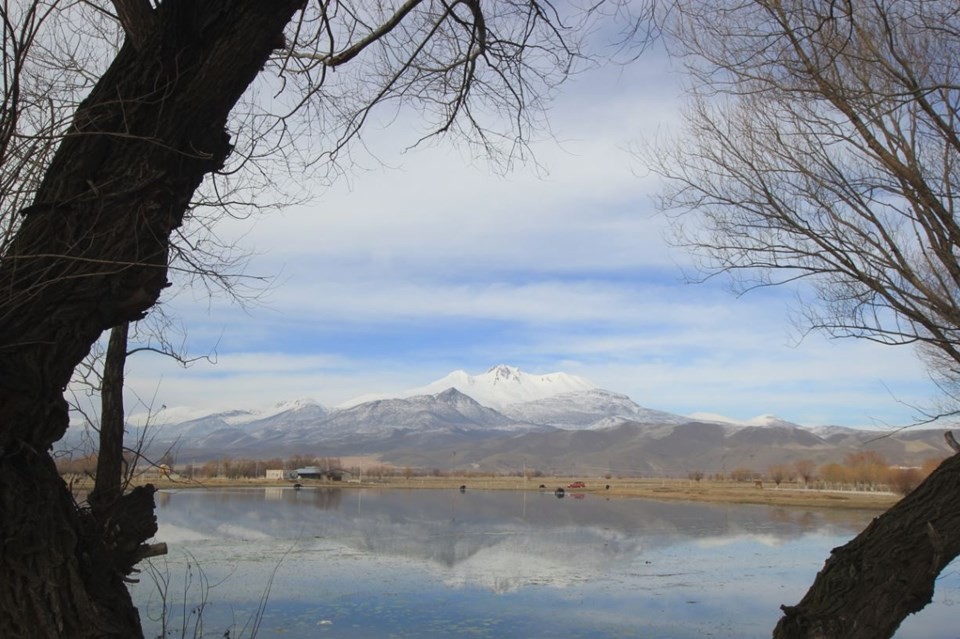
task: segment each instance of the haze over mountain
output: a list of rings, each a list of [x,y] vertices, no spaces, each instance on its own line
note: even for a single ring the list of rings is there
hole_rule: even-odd
[[[340,408],[327,408],[311,400],[291,400],[263,410],[241,408],[202,416],[184,408],[163,409],[151,418],[153,447],[175,447],[181,459],[201,460],[226,456],[263,458],[301,453],[322,456],[369,455],[396,465],[435,468],[464,468],[509,471],[526,467],[558,472],[645,474],[675,473],[695,469],[719,473],[738,467],[765,469],[768,465],[803,458],[821,462],[841,459],[845,453],[869,447],[879,451],[895,463],[909,465],[948,451],[939,431],[909,430],[880,438],[881,433],[830,426],[804,428],[769,414],[739,423],[709,412],[687,417],[640,406],[625,395],[602,389],[582,378],[562,373],[535,376],[502,364],[476,376],[458,370],[435,382],[387,397],[351,402]],[[132,418],[130,432],[136,434],[138,420]]]

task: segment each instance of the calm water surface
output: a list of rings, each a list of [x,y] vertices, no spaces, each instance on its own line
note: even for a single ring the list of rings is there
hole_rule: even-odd
[[[799,602],[832,548],[846,542],[866,526],[875,513],[607,499],[597,495],[558,499],[550,492],[438,491],[271,488],[167,491],[158,494],[159,540],[169,542],[170,552],[133,589],[149,638],[164,634],[161,612],[166,609],[166,637],[200,637],[197,610],[202,606],[202,637],[319,638],[616,638],[768,637],[780,614],[779,605]],[[960,577],[956,563],[942,575],[932,604],[904,624],[897,636],[902,639],[960,639]]]

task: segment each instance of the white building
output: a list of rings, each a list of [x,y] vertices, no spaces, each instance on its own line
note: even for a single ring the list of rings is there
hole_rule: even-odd
[[[297,474],[295,470],[273,469],[266,469],[266,479],[279,481],[286,480],[293,480],[297,478]]]

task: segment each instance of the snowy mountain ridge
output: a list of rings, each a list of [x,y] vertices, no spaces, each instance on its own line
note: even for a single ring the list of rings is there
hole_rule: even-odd
[[[462,467],[513,470],[526,466],[568,472],[578,468],[621,468],[628,472],[659,473],[695,468],[722,470],[716,463],[760,468],[804,456],[821,462],[870,444],[901,464],[919,464],[924,458],[944,452],[944,439],[936,432],[910,432],[879,440],[876,433],[838,427],[803,428],[768,413],[743,422],[710,412],[684,416],[642,407],[625,395],[599,388],[583,378],[562,373],[531,376],[511,366],[497,366],[476,376],[458,370],[424,387],[339,408],[328,408],[305,398],[258,409],[233,408],[219,412],[164,407],[147,420],[133,416],[128,431],[134,437],[146,421],[157,428],[150,434],[157,449],[174,447],[185,457],[196,461],[234,455],[256,457],[298,454],[373,456],[396,465],[424,468]]]
[[[453,371],[444,377],[426,385],[393,394],[360,396],[342,404],[337,408],[347,408],[378,399],[407,398],[417,396],[434,395],[452,387],[483,405],[498,410],[515,404],[543,399],[570,392],[597,389],[596,385],[581,377],[561,372],[539,375],[529,374],[516,367],[500,364],[479,375],[471,375],[462,370]]]
[[[486,424],[512,422],[515,428],[521,425],[544,425],[564,429],[604,429],[629,421],[641,423],[678,424],[694,419],[736,427],[757,426],[797,426],[773,415],[762,415],[749,420],[737,420],[718,414],[702,412],[684,416],[639,406],[625,395],[602,389],[583,377],[561,372],[545,374],[529,374],[513,366],[501,364],[475,376],[460,369],[426,385],[391,394],[370,394],[357,397],[334,408],[326,407],[310,398],[288,400],[257,408],[235,408],[219,411],[185,407],[163,407],[151,415],[141,414],[130,415],[127,422],[134,426],[142,426],[148,423],[190,435],[233,426],[247,430],[269,425],[275,428],[297,422],[298,427],[327,422],[325,430],[337,423],[345,428],[352,417],[356,428],[369,432],[372,427],[363,416],[377,413],[376,423],[383,425],[388,420],[384,411],[393,413],[398,428],[415,428],[416,424],[399,415],[425,410],[422,404],[436,402],[438,395],[455,404],[467,414],[486,413],[478,420]],[[501,418],[491,420],[489,412],[497,412]],[[465,399],[476,406],[465,406]]]
[[[597,388],[567,392],[540,399],[508,405],[501,410],[502,413],[519,421],[548,425],[562,429],[605,428],[627,421],[642,423],[675,424],[687,422],[689,418],[674,414],[640,407],[627,396]]]

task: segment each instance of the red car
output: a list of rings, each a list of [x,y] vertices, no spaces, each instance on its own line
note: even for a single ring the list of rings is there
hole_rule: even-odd
[[[575,481],[577,482],[570,483],[567,487],[571,489],[582,488],[586,488],[586,484],[584,482],[580,481]]]

